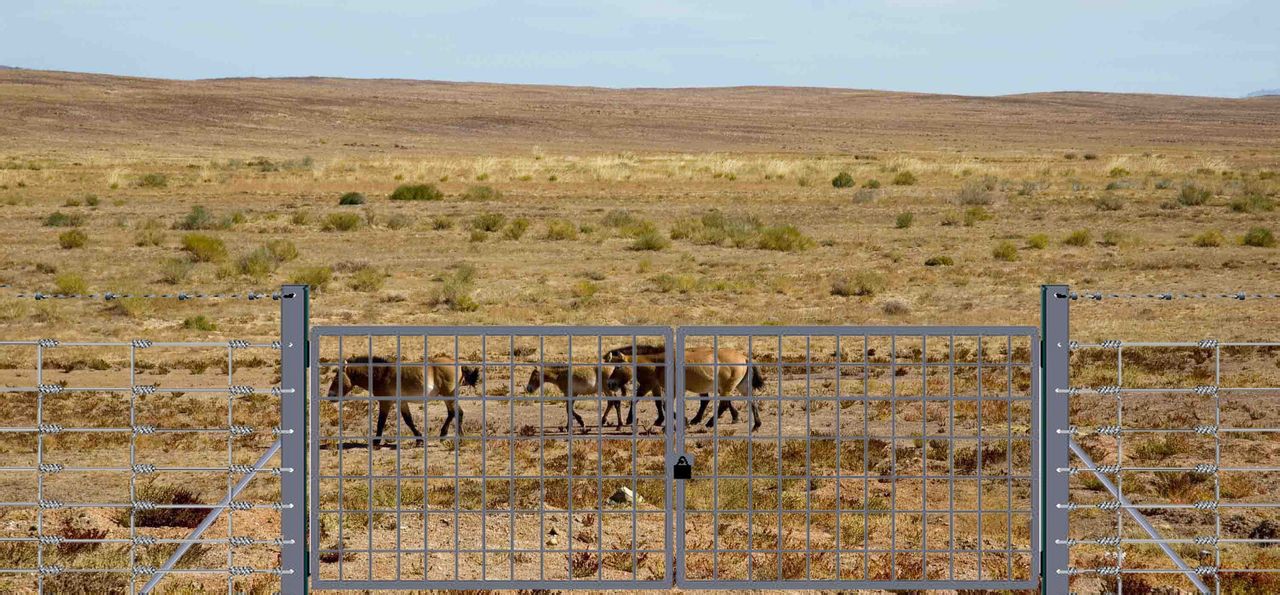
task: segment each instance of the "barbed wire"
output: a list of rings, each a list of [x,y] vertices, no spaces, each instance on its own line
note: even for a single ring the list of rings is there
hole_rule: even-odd
[[[1080,291],[1082,292],[1056,293],[1055,297],[1076,300],[1103,301],[1105,299],[1150,299],[1162,301],[1168,301],[1188,299],[1230,299],[1240,301],[1251,299],[1280,299],[1280,293],[1253,293],[1242,291],[1218,293],[1192,293],[1170,292],[1148,293],[1129,293],[1090,291]]]
[[[295,293],[285,293],[278,291],[255,291],[224,293],[220,292],[209,293],[196,291],[191,292],[157,293],[119,293],[109,292],[80,294],[46,293],[39,291],[19,291],[12,296],[23,299],[45,300],[49,299],[62,300],[71,300],[75,299],[112,301],[119,299],[175,299],[179,301],[185,301],[197,299],[243,299],[254,301],[270,299],[276,301],[281,299],[294,297]],[[0,284],[0,289],[14,289],[12,285],[6,284]]]

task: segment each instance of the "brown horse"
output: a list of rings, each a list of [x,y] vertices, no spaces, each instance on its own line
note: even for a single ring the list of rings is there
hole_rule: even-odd
[[[719,399],[735,388],[744,396],[765,387],[764,380],[757,367],[750,363],[745,353],[732,349],[690,348],[685,351],[685,390],[701,395],[700,407],[690,425],[701,422],[712,396],[718,400],[717,412],[707,421],[707,427],[713,427],[716,420],[727,410],[731,413],[732,421],[736,422],[739,416],[730,399]],[[607,352],[605,360],[623,364],[615,367],[608,381],[609,391],[622,391],[631,380],[634,366],[637,397],[648,395],[662,397],[666,371],[661,368],[666,352],[660,348],[647,347],[643,350],[626,347]],[[757,403],[753,400],[748,402],[754,419],[753,429],[758,429],[762,423]],[[664,420],[664,402],[660,398],[655,402],[659,413],[654,425],[662,426]],[[634,402],[628,414],[627,425],[633,422]],[[619,401],[610,401],[611,406],[620,408]]]
[[[429,357],[428,373],[424,384],[423,366],[411,364],[394,365],[390,360],[376,356],[354,356],[346,360],[328,389],[328,397],[337,397],[343,384],[349,388],[360,388],[368,391],[371,398],[378,399],[378,416],[375,436],[371,448],[379,448],[388,413],[394,401],[386,397],[403,397],[400,403],[400,415],[415,437],[421,442],[421,435],[412,418],[409,399],[430,399],[445,395],[451,395],[442,399],[446,405],[447,416],[440,430],[440,437],[446,436],[450,422],[456,419],[457,435],[463,435],[463,410],[456,401],[462,386],[477,386],[480,369],[473,366],[457,366],[451,358],[440,356]]]
[[[581,416],[574,410],[572,397],[609,394],[602,391],[612,371],[612,366],[599,367],[585,363],[571,367],[565,364],[546,364],[532,371],[525,389],[525,393],[535,393],[545,384],[556,385],[566,397],[567,416],[565,430],[570,431],[572,421],[576,421],[581,428],[585,428],[585,424]]]

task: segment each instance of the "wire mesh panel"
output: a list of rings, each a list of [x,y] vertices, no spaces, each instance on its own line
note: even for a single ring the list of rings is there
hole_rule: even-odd
[[[687,588],[827,588],[831,589],[1026,588],[1038,584],[1037,471],[1038,336],[1034,327],[694,327],[677,329],[676,353],[685,354],[675,379],[677,418],[687,418],[676,439],[693,462],[692,480],[677,482],[677,582]]]
[[[1189,342],[1127,342],[1115,340],[1071,343],[1070,386],[1055,397],[1070,399],[1070,422],[1073,432],[1071,467],[1052,471],[1069,474],[1069,502],[1050,502],[1068,509],[1070,536],[1050,536],[1069,549],[1070,568],[1065,569],[1074,591],[1143,593],[1169,589],[1209,592],[1273,592],[1280,588],[1280,560],[1272,550],[1280,540],[1280,498],[1272,487],[1280,478],[1280,467],[1271,464],[1280,418],[1280,342],[1221,342],[1209,339]]]
[[[670,329],[649,327],[321,327],[312,330],[312,572],[317,588],[444,588],[448,589],[557,588],[667,588],[672,582],[669,479],[666,468],[673,425],[657,419],[670,413]]]
[[[302,440],[303,436],[280,430],[281,408],[302,398],[279,386],[280,345],[277,341],[181,342],[78,342],[48,340],[0,341],[0,359],[6,364],[0,382],[5,405],[0,414],[0,590],[56,592],[148,592],[175,588],[232,592],[265,591],[279,588],[281,577],[302,570],[280,568],[281,549],[289,540],[281,534],[282,518],[302,502],[280,502],[282,489],[291,479],[301,483],[303,470],[281,466],[281,440]]]

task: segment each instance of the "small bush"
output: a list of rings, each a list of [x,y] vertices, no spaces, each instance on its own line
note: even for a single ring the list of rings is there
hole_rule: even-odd
[[[84,215],[78,213],[66,214],[59,212],[54,212],[46,217],[43,221],[43,225],[47,227],[76,227],[82,225],[85,221]]]
[[[302,226],[310,224],[311,220],[311,216],[309,212],[305,210],[296,210],[291,214],[290,219],[291,224],[297,226]]]
[[[792,225],[774,225],[760,229],[757,247],[761,249],[789,252],[794,252],[807,250],[813,247],[815,242]]]
[[[960,205],[969,206],[982,206],[991,204],[993,197],[982,181],[971,180],[964,184],[957,196],[957,201]]]
[[[331,281],[333,276],[332,268],[328,266],[315,266],[299,269],[290,279],[290,283],[308,285],[314,293],[322,293]]]
[[[322,226],[322,230],[328,232],[336,231],[341,232],[351,231],[359,228],[362,222],[361,217],[355,213],[330,213],[326,217]]]
[[[159,246],[164,243],[166,236],[162,229],[160,221],[153,219],[149,219],[135,232],[134,239],[134,244],[139,247],[154,246]]]
[[[1188,184],[1183,186],[1178,195],[1178,202],[1184,206],[1196,206],[1205,204],[1211,198],[1212,194],[1209,190],[1192,184]]]
[[[387,220],[386,225],[389,229],[398,230],[410,227],[414,224],[414,219],[412,216],[401,213],[394,213]]]
[[[1193,240],[1193,245],[1197,247],[1219,247],[1224,243],[1225,239],[1222,233],[1217,230],[1208,230],[1196,236]]]
[[[233,227],[236,223],[243,222],[244,218],[243,214],[235,213],[219,219],[204,207],[196,204],[183,219],[174,225],[175,229],[192,231],[199,230],[224,230]]]
[[[390,194],[389,199],[395,201],[438,201],[443,200],[444,194],[432,184],[419,184],[415,185],[402,185],[398,187]]]
[[[58,237],[58,243],[62,249],[77,249],[82,248],[87,245],[88,237],[86,233],[78,229],[72,229],[61,233]]]
[[[236,263],[236,271],[240,274],[259,281],[263,280],[276,270],[278,263],[268,250],[260,247],[249,253],[241,256]]]
[[[1033,234],[1027,238],[1027,248],[1037,250],[1045,249],[1049,243],[1049,237],[1045,234]]]
[[[93,194],[85,195],[85,204],[90,207],[97,207],[100,203],[100,199],[97,195]]]
[[[934,256],[929,258],[924,262],[925,266],[954,266],[954,261],[950,256],[942,255]]]
[[[291,241],[283,239],[271,240],[264,244],[264,248],[272,257],[276,262],[281,263],[290,262],[296,260],[299,256],[299,252],[297,248]]]
[[[190,254],[195,262],[219,262],[226,259],[227,251],[224,242],[220,239],[212,236],[201,234],[185,234],[181,241],[182,249]]]
[[[688,293],[696,289],[698,285],[698,279],[692,275],[674,275],[665,273],[654,277],[650,280],[658,291],[664,293]]]
[[[1123,201],[1120,197],[1110,194],[1106,194],[1096,199],[1094,202],[1096,208],[1101,211],[1118,211],[1122,209],[1124,205]]]
[[[354,271],[349,282],[349,287],[353,290],[361,292],[374,292],[379,290],[384,286],[387,274],[383,271],[374,267],[367,266],[363,266]]]
[[[1118,178],[1125,177],[1130,175],[1130,171],[1122,167],[1117,167],[1112,168],[1108,173],[1109,177],[1114,178]]]
[[[506,216],[500,213],[492,212],[480,213],[471,219],[471,225],[472,229],[488,232],[495,232],[501,229],[506,223]]]
[[[1275,201],[1268,197],[1256,194],[1252,194],[1247,196],[1234,199],[1230,204],[1231,211],[1245,213],[1270,212],[1275,210]]]
[[[1087,152],[1083,154],[1083,160],[1090,161],[1096,160],[1100,157],[1095,153]]]
[[[854,186],[855,182],[852,176],[847,172],[842,171],[831,180],[832,186],[836,188],[848,188]]]
[[[342,206],[364,205],[366,201],[366,197],[362,194],[358,192],[349,192],[342,195],[339,199],[338,204]]]
[[[1276,243],[1273,233],[1269,229],[1261,227],[1255,227],[1246,232],[1241,242],[1247,246],[1267,248],[1275,247]]]
[[[1062,241],[1066,245],[1080,247],[1086,246],[1090,243],[1092,238],[1091,233],[1087,230],[1081,229],[1071,233]]]
[[[169,258],[161,262],[159,266],[160,280],[165,283],[171,285],[177,285],[185,281],[194,267],[192,262],[184,258]]]
[[[910,212],[904,212],[899,214],[898,214],[895,220],[895,227],[898,229],[906,229],[911,227],[915,216]]]
[[[910,313],[910,307],[904,302],[897,300],[887,300],[882,306],[883,313],[890,316],[902,316]]]
[[[898,186],[909,186],[913,185],[917,182],[917,178],[912,172],[904,170],[896,174],[892,181],[892,184]]]
[[[881,187],[881,183],[876,179],[871,179],[864,183],[862,187],[866,189],[877,189]]]
[[[1010,262],[1018,260],[1019,256],[1017,247],[1012,242],[1006,241],[1002,241],[993,248],[992,253],[994,259],[1001,261]]]
[[[153,509],[117,509],[114,519],[120,526],[129,526],[131,513],[136,527],[176,527],[193,528],[199,525],[209,511],[204,508],[155,508]],[[137,500],[164,505],[204,505],[200,494],[182,486],[166,486],[147,484],[137,489]]]
[[[575,283],[571,289],[571,293],[574,298],[574,307],[582,307],[594,303],[596,294],[601,290],[601,286],[587,279],[582,279]]]
[[[149,173],[142,176],[138,181],[138,186],[145,188],[162,188],[167,186],[168,182],[167,175],[160,173]]]
[[[463,195],[463,199],[471,201],[486,201],[499,200],[503,197],[501,192],[487,185],[475,185],[467,188]]]
[[[547,226],[545,235],[545,239],[554,241],[575,240],[578,235],[578,228],[571,221],[563,219],[555,219],[547,222]]]
[[[478,243],[486,241],[488,238],[488,232],[480,229],[472,229],[469,235],[469,241],[473,243]]]
[[[887,279],[882,275],[874,271],[861,271],[850,277],[844,277],[834,280],[831,293],[838,296],[872,296],[885,290],[888,284]]]
[[[669,247],[671,242],[668,238],[655,229],[643,232],[635,237],[630,249],[640,251],[658,251],[663,250]]]
[[[468,264],[463,264],[458,266],[451,272],[442,277],[442,283],[433,296],[432,301],[434,305],[444,305],[453,311],[468,312],[477,310],[480,305],[471,297],[476,272],[474,267]]]
[[[1123,232],[1114,230],[1107,230],[1102,235],[1100,242],[1101,245],[1109,247],[1118,246],[1129,242],[1129,236]]]
[[[82,295],[88,293],[88,286],[84,279],[79,275],[74,273],[61,273],[55,277],[54,281],[56,290],[58,294],[69,295]]]
[[[518,217],[510,222],[503,233],[503,237],[509,240],[517,240],[521,239],[528,229],[530,225],[530,221],[526,218],[522,217]]]
[[[991,220],[995,216],[981,206],[975,206],[967,209],[964,214],[963,222],[966,227],[970,227],[979,222]]]
[[[432,217],[431,224],[433,230],[446,230],[451,229],[454,225],[453,219],[442,215]]]
[[[940,226],[956,226],[961,224],[961,217],[958,213],[952,212],[944,213],[940,221]]]
[[[187,317],[183,322],[183,329],[204,332],[210,332],[218,330],[216,324],[203,315],[195,315],[197,316]]]

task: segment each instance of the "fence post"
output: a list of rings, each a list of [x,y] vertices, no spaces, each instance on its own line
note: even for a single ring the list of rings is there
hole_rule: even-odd
[[[285,542],[280,551],[280,568],[293,573],[281,575],[281,593],[286,595],[305,594],[308,586],[306,517],[307,513],[306,484],[306,456],[307,384],[309,294],[307,285],[284,285],[281,292],[281,403],[280,426],[282,442],[281,455],[281,467],[293,470],[281,475],[281,501],[293,507],[281,509],[281,537]]]
[[[1069,475],[1058,470],[1069,467],[1070,447],[1068,395],[1057,392],[1069,388],[1069,287],[1065,285],[1046,285],[1042,287],[1041,304],[1041,353],[1043,389],[1041,395],[1041,507],[1041,592],[1055,595],[1069,593],[1069,576],[1058,572],[1067,569],[1069,564],[1069,550],[1067,545],[1055,542],[1069,538],[1067,509],[1057,507],[1069,500]]]

